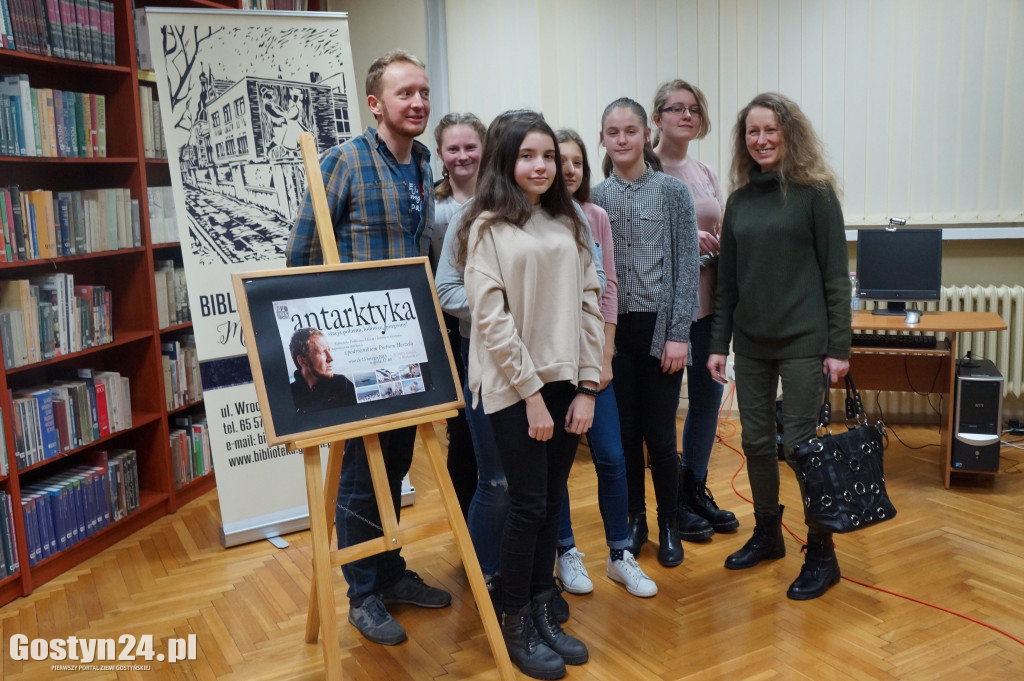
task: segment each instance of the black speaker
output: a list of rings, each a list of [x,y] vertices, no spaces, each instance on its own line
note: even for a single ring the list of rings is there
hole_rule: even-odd
[[[1000,436],[1002,407],[1003,377],[990,360],[961,360],[956,367],[956,390],[951,465],[954,470],[982,471],[999,471]]]

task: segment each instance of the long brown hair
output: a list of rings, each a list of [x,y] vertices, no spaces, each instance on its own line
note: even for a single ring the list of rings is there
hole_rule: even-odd
[[[459,125],[463,125],[470,128],[476,132],[482,148],[486,132],[486,128],[477,116],[471,113],[450,112],[441,118],[434,130],[434,135],[438,150],[442,147],[443,134],[447,129]],[[435,196],[438,201],[444,200],[451,196],[452,192],[449,169],[442,164],[442,179],[435,189]]]
[[[647,113],[643,106],[631,98],[621,97],[608,105],[602,114],[601,123],[602,130],[606,118],[616,108],[627,108],[639,118],[644,129],[649,129]],[[645,144],[643,150],[644,162],[656,171],[663,171],[663,166],[660,159],[655,153],[649,139]],[[602,170],[606,178],[610,176],[613,165],[610,156],[606,153],[602,162]]]
[[[581,137],[575,130],[567,129],[561,129],[555,132],[558,144],[569,142],[575,143],[580,150],[582,159],[582,174],[581,183],[577,190],[572,195],[575,200],[581,204],[589,202],[590,198],[591,171],[586,148]]]
[[[809,120],[794,101],[778,93],[762,93],[753,98],[750,103],[739,112],[733,131],[733,158],[730,170],[731,191],[736,191],[750,182],[749,173],[758,163],[751,157],[746,144],[746,119],[751,110],[758,107],[771,110],[775,115],[783,140],[781,159],[776,170],[781,188],[784,194],[789,183],[813,186],[819,188],[831,187],[835,193],[840,194],[836,176],[826,159],[823,145]]]
[[[527,134],[536,130],[550,136],[554,145],[556,173],[552,185],[540,198],[540,205],[550,216],[567,218],[579,248],[589,254],[586,226],[577,213],[561,171],[561,157],[554,132],[538,112],[519,110],[502,113],[491,123],[486,136],[476,194],[462,217],[457,234],[457,264],[464,267],[469,249],[469,234],[472,224],[485,212],[490,214],[480,228],[487,229],[498,223],[507,223],[522,228],[532,216],[533,205],[513,178],[520,147]]]

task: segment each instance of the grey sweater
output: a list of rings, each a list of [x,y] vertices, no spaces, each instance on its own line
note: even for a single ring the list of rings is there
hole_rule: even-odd
[[[662,231],[664,254],[664,280],[662,285],[650,354],[660,360],[666,341],[688,342],[691,325],[698,315],[699,249],[695,207],[690,193],[685,184],[675,178],[660,172],[652,172],[649,182],[661,187],[664,194],[665,227]],[[626,200],[622,190],[622,180],[614,176],[596,186],[592,192],[592,201],[606,210],[609,215],[614,240],[622,238],[622,225],[617,223],[618,212],[613,206]],[[616,269],[622,269],[617,261]]]

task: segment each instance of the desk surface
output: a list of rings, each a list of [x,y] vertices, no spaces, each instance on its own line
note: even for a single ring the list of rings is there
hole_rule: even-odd
[[[1007,329],[1007,325],[997,313],[991,312],[937,311],[923,311],[918,324],[907,324],[902,315],[896,316],[874,315],[869,311],[859,310],[853,312],[852,325],[853,330],[881,330],[937,332],[963,332],[996,331]]]

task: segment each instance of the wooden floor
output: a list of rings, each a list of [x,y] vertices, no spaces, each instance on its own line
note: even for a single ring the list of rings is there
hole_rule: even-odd
[[[900,512],[896,519],[863,533],[837,537],[844,580],[821,599],[800,603],[786,600],[784,592],[801,565],[798,540],[787,535],[787,557],[744,572],[726,571],[722,561],[746,540],[753,525],[751,507],[733,491],[730,481],[743,459],[725,445],[738,446],[738,434],[715,446],[710,485],[720,505],[738,513],[741,530],[700,545],[686,543],[686,561],[674,570],[658,566],[655,545],[646,545],[639,561],[660,587],[655,599],[633,598],[603,574],[606,555],[596,499],[596,478],[586,450],[581,450],[571,480],[576,536],[596,588],[590,596],[568,596],[573,616],[565,628],[588,644],[592,656],[586,665],[569,669],[569,680],[845,679],[1024,679],[1024,645],[984,626],[896,595],[921,599],[1024,638],[1024,536],[1022,452],[1004,448],[1003,476],[978,483],[965,478],[948,491],[942,487],[936,446],[910,451],[894,439],[885,459],[890,492]],[[218,502],[214,491],[0,611],[4,652],[0,676],[4,681],[138,679],[306,680],[323,678],[321,649],[302,641],[312,566],[308,532],[287,536],[291,547],[279,551],[265,541],[225,550],[218,543]],[[336,577],[344,678],[363,680],[498,679],[467,584],[450,538],[440,537],[404,549],[412,569],[454,593],[453,607],[438,612],[399,606],[393,612],[409,631],[409,642],[390,648],[366,642],[346,621],[345,582]],[[166,651],[168,639],[196,635],[197,660],[172,664],[153,662],[149,671],[57,671],[50,662],[12,661],[8,644],[17,632],[35,638],[153,636],[155,652]],[[441,516],[441,506],[422,456],[412,470],[418,501],[403,517],[405,524]],[[794,476],[783,470],[783,495],[789,528],[801,532]],[[897,427],[903,439],[914,446],[937,441],[936,429]],[[737,492],[749,497],[745,471],[734,478]]]

